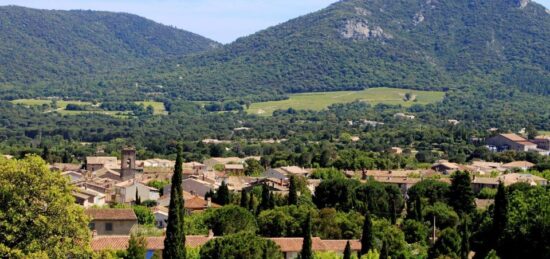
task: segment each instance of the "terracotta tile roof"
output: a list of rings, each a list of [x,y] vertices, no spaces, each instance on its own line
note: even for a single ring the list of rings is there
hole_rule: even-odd
[[[345,249],[346,244],[348,240],[322,240],[322,241],[327,249],[327,251],[339,251],[343,252]],[[357,251],[361,250],[361,244],[359,240],[349,240],[350,242],[350,246],[352,251]]]
[[[506,138],[510,140],[515,142],[526,141],[526,139],[516,134],[510,133],[506,134],[501,134],[501,136]]]
[[[536,165],[527,161],[515,161],[502,165],[502,166],[506,168],[530,168]]]
[[[92,239],[91,246],[94,251],[107,250],[126,250],[130,236],[97,236]],[[343,252],[345,248],[347,240],[322,240],[317,237],[312,237],[312,251],[330,251]],[[297,252],[301,251],[303,238],[293,238],[284,237],[280,238],[268,238],[277,244],[282,252]],[[186,246],[193,248],[202,246],[203,245],[214,237],[202,236],[186,236]],[[160,250],[164,249],[164,237],[146,237],[147,245],[147,250]],[[350,243],[352,251],[360,251],[361,245],[359,240],[350,240]]]
[[[127,248],[130,237],[128,236],[97,236],[92,239],[91,246],[94,251],[107,250],[124,250]],[[205,236],[186,236],[186,246],[193,248],[201,246],[207,242],[212,238]],[[146,237],[147,245],[147,250],[160,250],[164,249],[164,237]]]
[[[193,196],[192,198],[188,199],[185,200],[185,208],[188,209],[194,209],[192,210],[200,209],[204,209],[208,207],[208,201],[198,196]],[[222,207],[220,205],[213,203],[211,203],[211,207],[216,208]]]
[[[94,208],[89,209],[85,210],[85,214],[95,220],[137,220],[137,218],[133,210],[134,209],[118,209],[104,208],[100,209]]]

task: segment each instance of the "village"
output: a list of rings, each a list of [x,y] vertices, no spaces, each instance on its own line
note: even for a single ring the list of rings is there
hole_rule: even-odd
[[[136,149],[126,146],[121,153],[121,157],[103,156],[90,156],[81,164],[71,164],[55,163],[49,167],[53,170],[60,171],[63,176],[67,177],[75,188],[72,192],[76,202],[84,208],[86,213],[91,219],[89,226],[92,233],[92,248],[96,251],[126,249],[130,234],[139,227],[138,219],[131,207],[120,208],[113,205],[125,205],[146,204],[154,216],[154,224],[160,234],[166,229],[171,186],[170,182],[175,166],[175,161],[163,159],[136,160]],[[248,192],[257,187],[267,187],[270,192],[284,196],[289,194],[290,177],[297,177],[305,180],[308,189],[313,193],[322,180],[312,177],[317,169],[294,166],[287,166],[276,168],[265,168],[259,176],[246,176],[245,171],[250,160],[260,161],[261,157],[213,157],[202,161],[183,162],[183,178],[182,185],[186,214],[202,213],[206,210],[220,208],[221,204],[216,204],[209,195],[224,186],[232,193]],[[347,170],[343,172],[347,178],[356,179],[362,182],[374,181],[397,186],[406,200],[410,188],[422,180],[429,179],[450,183],[452,173],[459,171],[469,172],[471,179],[471,187],[477,195],[485,189],[496,189],[502,182],[506,187],[516,183],[525,183],[531,186],[546,186],[549,182],[544,178],[528,173],[534,164],[527,161],[515,161],[508,163],[487,162],[477,160],[467,164],[458,164],[441,159],[426,169],[408,170]],[[548,156],[550,138],[527,140],[515,134],[500,134],[486,140],[487,147],[495,152],[507,150],[534,151]],[[270,238],[279,245],[286,258],[295,258],[301,250],[301,238],[289,237]],[[323,240],[314,236],[313,241],[313,250],[343,253],[347,240]],[[211,231],[207,236],[188,236],[186,242],[189,247],[199,247],[215,237]],[[149,236],[147,240],[147,249],[152,252],[162,250],[163,238],[158,236]],[[478,209],[484,209],[491,205],[495,200],[478,197],[475,202]],[[361,250],[359,240],[351,240],[351,249],[355,251]],[[390,151],[399,154],[402,149],[395,147]]]

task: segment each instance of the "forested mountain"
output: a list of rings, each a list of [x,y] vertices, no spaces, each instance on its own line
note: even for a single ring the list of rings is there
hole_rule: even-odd
[[[115,72],[120,68],[132,67],[150,60],[173,57],[212,49],[221,45],[213,41],[192,33],[156,23],[141,17],[129,14],[92,11],[60,11],[32,9],[14,6],[0,7],[0,89],[8,89],[12,86],[19,91],[31,84],[53,82],[49,87],[53,87],[61,81],[76,82],[79,77],[108,71]]]
[[[328,90],[361,89],[366,87],[387,86],[421,89],[435,89],[460,88],[464,86],[484,87],[488,85],[506,86],[530,93],[550,94],[550,12],[540,5],[525,0],[345,0],[334,4],[323,10],[303,16],[244,38],[217,50],[162,64],[154,70],[140,71],[136,81],[143,85],[161,85],[172,95],[193,99],[222,99],[228,96],[251,96],[270,99],[285,93]],[[118,78],[114,83],[125,84],[125,78]]]

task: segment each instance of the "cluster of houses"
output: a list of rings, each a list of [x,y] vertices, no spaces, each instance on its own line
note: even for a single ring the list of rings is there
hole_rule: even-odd
[[[170,197],[171,185],[167,184],[159,189],[150,186],[151,181],[166,182],[172,177],[175,161],[160,159],[136,160],[136,151],[132,148],[124,148],[121,153],[121,158],[105,156],[87,157],[84,165],[76,164],[52,164],[52,169],[61,171],[64,176],[68,177],[75,188],[73,192],[76,202],[86,208],[86,214],[91,218],[90,227],[94,234],[92,246],[95,250],[114,249],[124,249],[127,245],[129,235],[138,224],[133,209],[118,209],[106,208],[106,204],[134,204],[137,200],[155,202],[151,210],[155,217],[156,227],[163,230],[166,226]],[[183,196],[187,213],[199,213],[207,209],[221,206],[205,198],[206,194],[219,188],[223,181],[231,191],[239,192],[261,186],[266,186],[273,192],[284,195],[288,193],[290,176],[300,176],[307,179],[308,188],[313,192],[322,180],[310,179],[313,169],[291,166],[276,168],[269,168],[259,177],[245,176],[245,161],[249,159],[261,160],[259,156],[246,158],[229,157],[225,158],[211,158],[201,162],[183,163]],[[484,188],[497,188],[500,182],[509,185],[519,182],[543,186],[547,185],[546,179],[526,173],[534,165],[526,161],[518,161],[507,164],[481,161],[475,161],[467,165],[458,164],[447,161],[438,161],[428,169],[408,170],[362,170],[344,172],[348,177],[366,181],[371,179],[379,182],[397,185],[405,196],[410,188],[423,179],[435,179],[450,183],[449,175],[458,170],[472,173],[472,187],[477,193]],[[273,238],[284,253],[286,258],[295,258],[301,247],[301,238]],[[322,240],[314,237],[313,251],[328,251],[343,252],[346,240]],[[189,246],[196,247],[215,237],[209,236],[188,236],[187,241]],[[162,248],[162,237],[148,237],[148,249],[151,253]],[[360,250],[360,244],[353,240],[351,250]],[[397,154],[402,150],[391,150]]]

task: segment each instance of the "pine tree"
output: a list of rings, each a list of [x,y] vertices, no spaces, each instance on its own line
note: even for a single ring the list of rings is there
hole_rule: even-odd
[[[367,211],[365,215],[365,217],[361,239],[361,255],[363,255],[373,248],[373,236],[372,223],[369,212]]]
[[[462,238],[461,247],[461,258],[463,259],[467,259],[469,258],[470,246],[469,241],[470,243],[470,237],[471,235],[469,230],[468,221],[468,216],[464,216],[463,223],[462,221],[461,228],[461,234]]]
[[[135,200],[134,204],[137,205],[141,205],[141,199],[139,195],[139,192],[137,187],[136,185]]]
[[[126,249],[126,254],[125,258],[130,259],[142,259],[146,257],[147,250],[146,245],[147,247],[147,242],[143,236],[138,236],[134,234],[133,233],[130,237],[127,250]]]
[[[288,198],[288,205],[297,205],[298,201],[297,188],[297,183],[296,178],[293,174],[290,178],[290,182]]]
[[[178,259],[186,257],[185,240],[184,213],[185,213],[183,196],[182,183],[183,158],[181,146],[178,146],[178,152],[176,160],[174,173],[172,177],[171,196],[170,200],[166,236],[164,242],[163,259]]]
[[[241,193],[240,205],[241,207],[246,209],[248,205],[248,198],[247,191],[243,189]]]
[[[302,249],[300,254],[300,258],[303,259],[312,259],[313,257],[312,249],[311,228],[311,216],[309,212],[303,226],[303,240]]]
[[[351,259],[351,248],[349,240],[348,240],[346,244],[343,256],[343,259]]]
[[[507,193],[503,183],[500,181],[495,198],[494,210],[493,215],[493,232],[492,234],[495,241],[492,245],[492,248],[497,249],[498,243],[498,239],[502,237],[505,227],[506,229],[507,216],[508,204]]]
[[[459,214],[463,213],[470,214],[475,210],[474,200],[475,196],[471,187],[471,180],[469,174],[465,172],[458,171],[452,175],[452,183],[450,189],[450,196],[449,203],[455,210]]]

